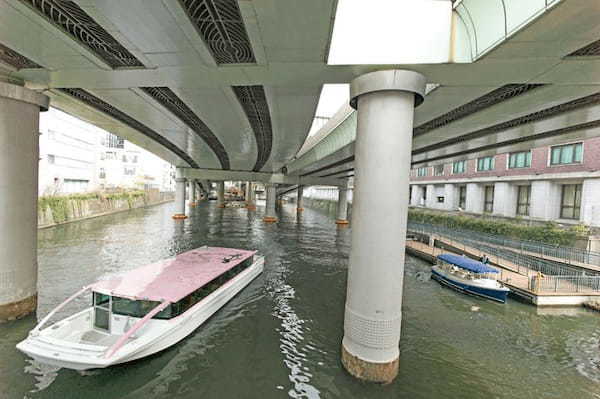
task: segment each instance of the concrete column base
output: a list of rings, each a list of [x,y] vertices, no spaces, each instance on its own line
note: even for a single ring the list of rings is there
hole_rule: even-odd
[[[256,210],[256,206],[252,204],[248,204],[250,205],[247,205],[247,209],[251,211],[255,211]]]
[[[217,207],[220,208],[225,208],[225,204],[218,204]]]
[[[341,356],[342,364],[349,374],[357,378],[365,381],[386,384],[392,382],[398,374],[399,364],[399,360],[397,357],[394,361],[385,363],[373,363],[362,360],[348,352],[342,344],[342,352]]]
[[[0,322],[10,321],[18,319],[28,315],[36,311],[37,305],[37,294],[34,295],[19,301],[7,304],[0,305]]]
[[[176,214],[172,216],[173,219],[178,220],[182,220],[187,218],[188,217],[184,214]]]
[[[304,208],[300,207],[299,206],[296,210],[298,211],[296,212],[303,212],[304,210]]]
[[[197,202],[192,202],[188,204],[190,205],[188,206],[192,207],[196,207],[198,205]]]
[[[348,220],[338,219],[334,222],[338,225],[348,225],[349,223],[349,221]]]
[[[274,223],[278,221],[277,217],[265,216],[263,219],[264,222],[269,223]]]

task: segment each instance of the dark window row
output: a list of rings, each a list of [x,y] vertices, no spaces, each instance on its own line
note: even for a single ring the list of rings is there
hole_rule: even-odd
[[[222,286],[227,282],[252,265],[254,257],[250,257],[205,285],[179,301],[170,305],[152,318],[157,319],[170,319],[178,316],[184,313],[196,304]],[[120,315],[142,318],[161,303],[156,301],[133,300],[121,297],[112,296],[112,313]],[[95,293],[95,305],[108,306],[108,296],[100,293]]]
[[[550,154],[549,165],[552,166],[560,165],[579,164],[583,162],[583,143],[577,143],[554,146],[550,148]],[[507,165],[508,169],[527,168],[531,168],[532,157],[532,153],[530,149],[525,151],[521,151],[509,153]],[[490,171],[495,169],[495,156],[485,156],[477,159],[477,171]],[[466,160],[454,161],[452,167],[452,174],[461,174],[466,172]],[[443,174],[443,165],[436,165],[436,169],[434,169],[434,175],[438,176]],[[418,177],[426,176],[426,168],[419,168],[417,172]]]

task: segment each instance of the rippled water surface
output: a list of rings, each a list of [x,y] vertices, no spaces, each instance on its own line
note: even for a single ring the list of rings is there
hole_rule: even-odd
[[[155,356],[117,367],[81,373],[54,369],[32,362],[13,347],[35,325],[34,317],[0,325],[0,398],[110,399],[115,398],[312,398],[600,398],[600,314],[577,309],[542,310],[511,300],[506,306],[466,297],[442,287],[429,278],[427,263],[407,257],[399,379],[389,385],[381,386],[359,383],[344,372],[339,363],[348,255],[350,247],[350,229],[336,227],[331,216],[309,209],[298,219],[291,205],[280,210],[281,222],[273,226],[261,223],[262,207],[249,215],[245,209],[218,209],[211,203],[202,203],[183,224],[171,221],[172,204],[98,218],[40,231],[39,254],[40,281],[38,315],[43,315],[82,286],[98,278],[155,261],[201,245],[255,248],[266,255],[265,272],[205,324],[181,343]]]

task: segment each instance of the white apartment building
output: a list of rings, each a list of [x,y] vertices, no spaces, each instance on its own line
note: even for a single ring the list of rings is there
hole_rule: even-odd
[[[55,109],[51,109],[46,113],[41,114],[40,127],[40,150],[39,195],[67,194],[119,188],[134,189],[157,189],[161,191],[174,191],[174,166],[151,153],[115,135]]]
[[[40,137],[39,144],[40,152],[39,183],[38,190],[40,195],[66,194],[90,191],[94,189],[97,183],[95,171],[97,139],[99,129],[55,109],[51,108],[48,112],[40,114]]]

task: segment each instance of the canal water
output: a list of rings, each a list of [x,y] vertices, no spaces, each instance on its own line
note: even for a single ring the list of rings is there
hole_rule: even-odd
[[[43,315],[86,283],[203,245],[255,248],[266,255],[265,272],[190,337],[160,354],[125,365],[82,373],[37,364],[15,350],[15,346],[35,324],[34,316],[0,325],[0,398],[110,399],[193,398],[498,398],[600,398],[600,314],[578,309],[540,309],[512,300],[503,305],[467,297],[443,288],[429,278],[429,264],[409,257],[406,264],[399,378],[392,384],[382,386],[360,383],[345,373],[339,361],[350,237],[350,229],[335,227],[333,216],[308,209],[298,218],[292,205],[282,207],[279,224],[267,225],[261,221],[262,207],[249,215],[245,209],[219,209],[207,202],[201,204],[183,224],[172,221],[172,204],[131,211],[39,231],[39,315]]]

